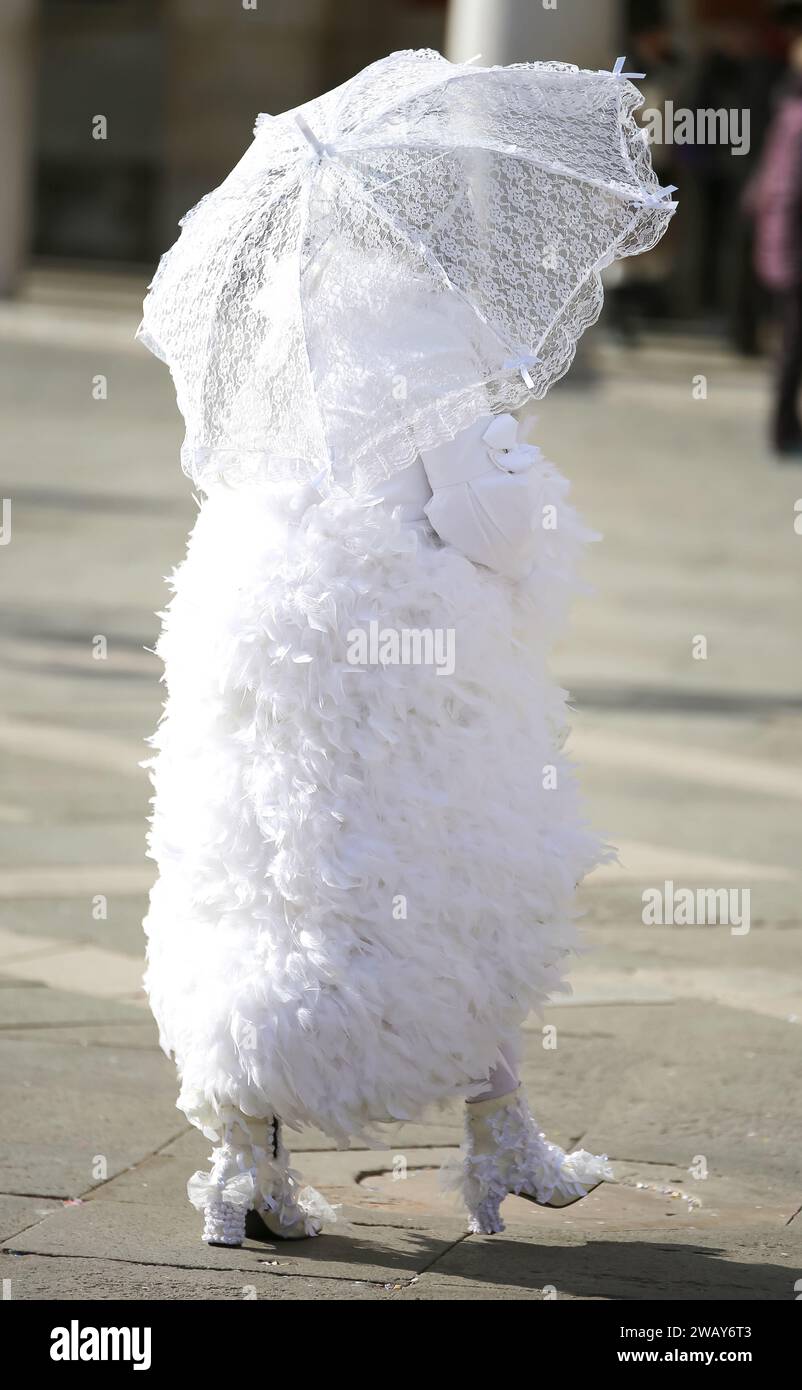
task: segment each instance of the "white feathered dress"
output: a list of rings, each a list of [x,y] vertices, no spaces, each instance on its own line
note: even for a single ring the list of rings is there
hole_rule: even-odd
[[[545,657],[572,590],[576,554],[586,534],[566,501],[567,483],[543,464],[542,498],[558,506],[559,526],[545,532],[531,579],[514,583],[442,543],[425,521],[412,525],[368,491],[319,493],[290,483],[210,484],[179,570],[159,643],[168,693],[151,769],[155,788],[151,851],[160,869],[145,925],[149,936],[147,987],[164,1048],[175,1056],[181,1078],[180,1109],[212,1138],[228,1106],[252,1115],[277,1112],[289,1126],[315,1125],[339,1141],[374,1134],[380,1122],[417,1118],[430,1103],[479,1092],[501,1049],[515,1057],[521,1020],[562,988],[567,955],[576,944],[575,885],[605,854],[583,817],[571,767],[560,750],[565,730],[565,695],[548,676]],[[354,664],[354,633],[438,629],[454,664]]]

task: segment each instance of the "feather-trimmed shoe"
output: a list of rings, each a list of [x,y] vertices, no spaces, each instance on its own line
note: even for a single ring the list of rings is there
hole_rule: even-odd
[[[258,1239],[299,1239],[319,1235],[323,1219],[336,1220],[336,1214],[320,1193],[310,1186],[301,1186],[300,1175],[289,1167],[289,1155],[282,1142],[281,1124],[277,1116],[263,1119],[242,1116],[225,1124],[222,1143],[211,1153],[212,1169],[207,1173],[198,1171],[188,1180],[187,1191],[190,1201],[204,1216],[203,1241],[213,1245],[240,1246],[246,1237]]]
[[[547,1140],[537,1127],[519,1087],[505,1096],[490,1100],[470,1103],[466,1107],[465,1141],[462,1148],[462,1170],[460,1186],[469,1214],[469,1230],[473,1233],[494,1234],[505,1229],[500,1213],[501,1203],[507,1195],[514,1194],[546,1207],[564,1207],[578,1201],[605,1181],[614,1177],[606,1155],[597,1157],[582,1149],[569,1154]]]

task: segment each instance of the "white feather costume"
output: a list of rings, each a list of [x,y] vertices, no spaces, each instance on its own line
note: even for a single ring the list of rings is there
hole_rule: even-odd
[[[214,1134],[225,1105],[256,1115],[275,1110],[291,1125],[313,1124],[341,1141],[386,1120],[417,1117],[429,1103],[480,1089],[501,1048],[514,1055],[520,1021],[562,987],[566,954],[575,944],[575,884],[601,858],[601,843],[583,826],[572,771],[561,751],[566,697],[545,672],[546,649],[562,618],[582,529],[564,498],[567,486],[553,468],[541,466],[542,498],[560,508],[558,529],[544,533],[531,579],[515,584],[442,544],[426,523],[412,525],[368,494],[321,496],[288,483],[212,488],[203,502],[158,643],[169,693],[152,768],[156,792],[151,847],[160,869],[146,924],[149,937],[148,989],[164,1047],[175,1055],[183,1083],[179,1104],[193,1122]],[[354,632],[369,633],[434,628],[453,635],[453,674],[436,664],[353,665]]]

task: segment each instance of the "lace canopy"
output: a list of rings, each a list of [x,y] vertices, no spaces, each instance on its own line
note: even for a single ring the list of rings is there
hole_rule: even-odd
[[[411,463],[419,452],[448,440],[482,413],[515,410],[527,397],[541,397],[569,367],[577,340],[602,308],[601,270],[615,259],[649,249],[662,235],[676,206],[654,176],[644,135],[632,114],[643,98],[619,70],[598,73],[552,62],[486,68],[451,63],[433,51],[408,51],[377,62],[337,89],[291,112],[258,118],[251,146],[229,176],[183,219],[181,237],[161,261],[146,300],[138,337],[170,366],[186,428],[182,465],[201,488],[222,475],[231,481],[260,477],[378,481]]]

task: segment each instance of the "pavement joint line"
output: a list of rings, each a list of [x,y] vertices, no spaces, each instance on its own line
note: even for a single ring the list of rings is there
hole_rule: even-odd
[[[92,658],[66,647],[47,646],[36,638],[32,638],[19,657],[10,652],[8,643],[3,644],[3,669],[36,674],[40,681],[46,673],[62,674],[65,678],[98,679],[98,674],[89,664]],[[133,678],[152,679],[152,662],[145,662],[127,652],[116,653],[106,661],[102,674],[103,681],[126,680]],[[35,651],[28,656],[32,646]]]
[[[69,898],[78,899],[88,898],[98,891],[104,891],[108,896],[144,898],[153,886],[155,871],[147,864],[73,864],[43,864],[18,867],[0,866],[0,899],[28,902]]]
[[[24,1236],[25,1233],[43,1224],[51,1216],[55,1214],[55,1212],[42,1213],[36,1220],[29,1222],[7,1236],[5,1240],[12,1240]],[[61,1202],[64,1199],[38,1199],[39,1200],[53,1200]],[[0,1253],[6,1253],[4,1250],[0,1249]],[[38,1200],[35,1198],[31,1200]]]
[[[60,942],[50,937],[46,944],[42,944],[36,949],[23,950],[18,953],[0,957],[0,973],[5,973],[2,968],[7,964],[39,959],[57,954],[62,954],[67,950],[78,950],[95,945],[97,943],[90,937],[77,940],[71,939]]]
[[[595,1008],[622,1007],[637,1008],[674,1007],[678,1005],[689,1003],[688,999],[679,997],[646,999],[629,999],[622,997],[599,999],[593,999],[586,995],[582,995],[575,998],[557,998],[550,1000],[548,1004],[548,1008]]]
[[[413,1217],[409,1217],[406,1223],[389,1220],[372,1222],[355,1218],[349,1221],[349,1226],[371,1229],[375,1228],[406,1231],[427,1230],[431,1228],[421,1214],[416,1224]],[[460,1239],[470,1233],[464,1232]],[[447,1219],[458,1219],[453,1216]]]
[[[111,1177],[99,1182],[89,1189],[79,1194],[81,1202],[85,1204],[92,1200],[97,1192],[128,1173],[133,1173],[150,1159],[159,1155],[170,1144],[175,1142],[191,1131],[191,1126],[183,1128],[137,1162],[122,1169]],[[4,1196],[34,1200],[44,1200],[57,1202],[63,1205],[67,1201],[74,1200],[74,1195],[29,1193],[2,1190],[0,1196]],[[45,1220],[55,1213],[48,1213],[40,1219]]]
[[[187,510],[182,499],[168,497],[152,500],[137,494],[81,490],[77,488],[62,488],[47,486],[38,488],[15,485],[11,490],[14,501],[31,507],[40,506],[50,509],[59,509],[115,513],[130,519],[133,515],[150,519],[166,516],[183,520],[187,517]],[[121,640],[115,634],[115,641]]]
[[[128,1173],[136,1173],[139,1168],[151,1159],[158,1156],[171,1144],[175,1143],[191,1131],[192,1127],[184,1124],[179,1130],[134,1164],[128,1165],[117,1173],[95,1184],[84,1192],[79,1194],[82,1202],[86,1203],[94,1199],[98,1192],[112,1184],[119,1178]]]
[[[2,1190],[0,1193],[0,1197],[10,1197],[34,1200],[43,1200],[57,1202],[61,1204],[70,1199],[62,1194],[49,1194],[21,1192]]]
[[[743,724],[752,723],[755,717],[769,713],[798,714],[802,705],[802,700],[796,692],[745,690],[738,692],[715,687],[702,690],[679,683],[639,684],[606,683],[595,685],[587,685],[581,675],[572,679],[569,672],[561,683],[571,691],[571,707],[583,715],[606,716],[610,714],[633,713],[642,720],[669,713],[678,716],[707,717],[724,715]],[[573,726],[572,738],[578,727],[578,723]]]
[[[645,769],[656,776],[714,788],[727,788],[779,798],[802,799],[802,773],[764,759],[741,757],[721,750],[681,744],[675,741],[638,738],[617,731],[588,729],[583,724],[572,730],[570,748],[580,765],[615,769],[619,776],[623,769],[634,770],[641,776]]]
[[[318,1152],[337,1153],[337,1152],[353,1154],[368,1153],[381,1153],[386,1152],[390,1155],[395,1147],[396,1150],[401,1145],[388,1145],[386,1149],[350,1148],[346,1150],[339,1150],[335,1148],[320,1150],[292,1150],[297,1155]],[[404,1150],[412,1150],[424,1152],[429,1151],[438,1151],[444,1149],[459,1149],[460,1142],[445,1143],[403,1143]],[[365,1175],[374,1177],[385,1170],[377,1170]]]
[[[465,1231],[458,1237],[446,1248],[433,1257],[431,1261],[420,1270],[417,1276],[418,1279],[422,1277],[429,1272],[434,1270],[439,1262],[459,1246],[467,1240],[470,1233]]]
[[[98,998],[109,998],[138,1005],[144,998],[142,987],[144,957],[110,949],[91,939],[78,941],[44,937],[38,938],[38,947],[28,936],[0,928],[0,977],[7,979],[25,979],[63,992]],[[3,896],[3,874],[0,870],[0,896]]]
[[[384,1167],[375,1167],[365,1170],[359,1170],[353,1178],[354,1185],[358,1185],[371,1178],[384,1177],[388,1171],[387,1160]],[[434,1166],[432,1163],[420,1162],[420,1163],[407,1163],[407,1170],[414,1172],[430,1172]],[[440,1150],[445,1150],[456,1153],[460,1152],[460,1146],[456,1144],[433,1146]],[[416,1150],[413,1146],[405,1145],[404,1151],[426,1153],[425,1149]],[[438,1170],[443,1165],[437,1165]]]
[[[215,1267],[207,1265],[185,1264],[181,1262],[133,1259],[109,1254],[76,1254],[69,1252],[47,1252],[13,1249],[4,1242],[0,1247],[0,1255],[7,1255],[57,1260],[95,1260],[137,1267],[144,1270],[158,1268],[202,1273],[231,1274],[247,1273],[252,1276],[257,1272],[269,1278],[304,1279],[314,1278],[331,1282],[356,1283],[383,1289],[387,1288],[389,1280],[364,1277],[357,1279],[351,1276],[329,1274],[315,1269],[287,1271],[261,1267],[265,1262],[260,1260],[260,1268],[254,1270],[253,1264]],[[423,1272],[403,1276],[410,1284],[430,1269],[430,1264]],[[385,1229],[377,1222],[372,1229]],[[258,1254],[250,1245],[245,1250]],[[458,1240],[448,1248],[452,1249],[462,1241]],[[242,1247],[226,1247],[232,1250]],[[273,1248],[266,1244],[265,1249]],[[418,1229],[408,1227],[400,1229]]]
[[[144,740],[141,745],[102,731],[19,718],[1,718],[0,723],[0,745],[17,755],[24,755],[49,762],[64,762],[81,766],[98,768],[135,777],[139,780],[144,775],[140,763],[151,754]]]
[[[670,1167],[676,1170],[682,1167],[682,1161],[667,1158],[653,1159],[648,1159],[631,1158],[612,1153],[608,1155],[609,1163],[630,1164],[642,1167],[656,1167],[665,1168]],[[623,1186],[627,1185],[625,1181],[616,1180],[617,1185]]]

